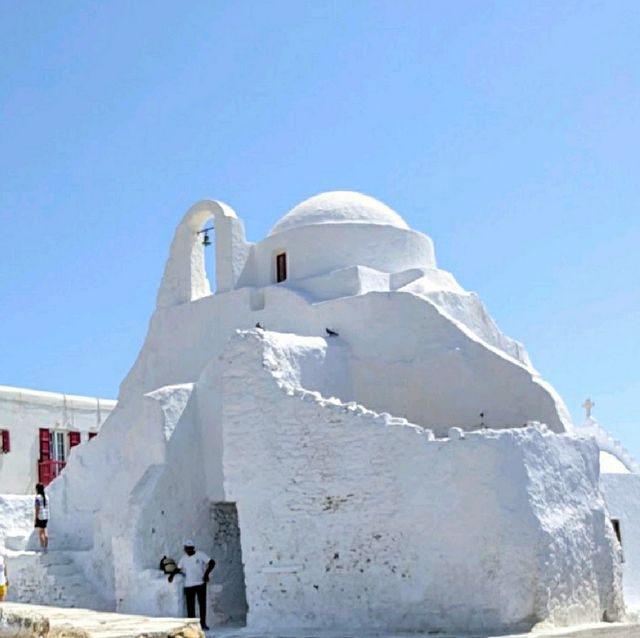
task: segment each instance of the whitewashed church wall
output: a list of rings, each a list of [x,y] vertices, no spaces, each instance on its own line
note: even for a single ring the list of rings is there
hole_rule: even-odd
[[[428,432],[387,415],[376,415],[354,404],[346,405],[280,382],[277,349],[268,335],[246,333],[234,339],[224,354],[224,462],[226,498],[237,503],[249,607],[248,626],[254,629],[301,628],[339,628],[393,630],[523,629],[545,619],[558,623],[595,622],[606,612],[613,619],[622,611],[615,565],[607,564],[612,539],[603,532],[604,506],[597,485],[598,450],[595,445],[531,428],[468,434],[460,440],[432,441]]]
[[[216,358],[235,329],[253,328],[257,322],[271,330],[306,335],[324,336],[326,326],[336,330],[350,349],[353,360],[349,392],[337,392],[340,398],[353,399],[375,410],[394,413],[441,432],[452,426],[468,428],[479,427],[485,414],[485,423],[494,427],[507,427],[533,420],[544,422],[555,431],[563,431],[570,423],[570,418],[560,398],[533,370],[485,343],[465,326],[448,317],[431,301],[409,293],[372,293],[311,304],[292,291],[277,285],[260,291],[261,303],[258,310],[252,310],[255,290],[243,289],[201,299],[196,302],[159,310],[154,316],[143,351],[122,388],[123,393],[140,388],[145,392],[166,385],[196,381],[209,361]]]
[[[610,518],[619,520],[621,539],[621,555],[623,559],[623,581],[625,600],[629,608],[637,610],[640,606],[640,539],[638,533],[640,529],[640,474],[602,474],[600,479],[602,491],[606,502]]]
[[[313,301],[321,301],[339,297],[359,295],[372,291],[390,291],[390,274],[360,266],[352,266],[333,271],[327,274],[296,280],[290,283],[289,287],[302,292]]]
[[[517,341],[506,336],[499,328],[476,293],[463,291],[459,293],[455,291],[440,290],[423,293],[428,298],[439,306],[450,316],[465,325],[487,343],[501,350],[527,366],[532,366],[527,352],[523,345]],[[410,290],[420,294],[418,281],[415,289],[410,286]]]
[[[350,352],[348,347],[341,339],[334,339],[329,342],[319,337],[308,337],[302,346],[294,340],[290,341],[291,335],[275,333],[272,337],[279,340],[282,345],[280,352],[281,375],[283,379],[302,379],[305,387],[322,392],[326,396],[340,396],[346,400],[352,400],[352,392],[350,374]],[[196,394],[207,487],[207,494],[212,502],[225,501],[223,482],[222,390],[222,369],[219,357],[214,357],[198,380]],[[300,357],[302,349],[307,356]]]
[[[187,537],[192,538],[200,549],[211,555],[213,542],[210,513],[210,502],[207,495],[204,471],[205,463],[197,419],[197,407],[192,388],[179,386],[163,388],[152,395],[162,405],[165,418],[164,426],[167,436],[166,456],[163,463],[151,465],[134,488],[128,503],[129,528],[120,531],[117,537],[118,551],[114,551],[116,570],[116,599],[118,611],[129,613],[151,613],[155,615],[182,615],[182,593],[183,581],[180,576],[171,584],[159,577],[158,565],[163,555],[172,557],[177,561],[182,554],[183,541]]]
[[[311,226],[292,229],[269,237],[252,247],[253,258],[238,281],[238,286],[264,286],[276,283],[275,270],[275,255],[283,251],[287,253],[287,282],[319,275],[350,266],[359,265],[390,273],[417,267],[435,268],[435,257],[432,240],[422,233],[386,226],[342,223]]]
[[[367,295],[331,301],[318,306],[318,311],[332,318],[332,324],[351,348],[353,396],[359,403],[380,412],[389,412],[434,430],[438,434],[443,434],[452,426],[470,429],[481,427],[482,423],[491,427],[512,427],[533,420],[544,422],[554,431],[564,431],[571,420],[560,398],[532,369],[504,355],[502,351],[488,346],[461,324],[453,321],[431,302],[407,293],[372,293]],[[402,327],[411,325],[411,331]]]
[[[33,534],[34,500],[33,495],[18,495],[0,494],[0,534],[0,554],[4,554],[8,550],[24,550]]]
[[[91,558],[84,566],[87,577],[107,596],[114,593],[117,563],[114,554],[114,541],[127,535],[131,528],[133,519],[129,515],[131,496],[135,487],[151,466],[163,464],[165,458],[166,442],[164,435],[165,415],[157,400],[142,395],[124,405],[120,404],[105,423],[99,436],[88,445],[80,448],[71,457],[64,473],[52,483],[48,492],[51,505],[51,537],[56,539],[56,547],[63,549],[80,549],[91,550]]]
[[[9,430],[11,450],[8,454],[0,454],[0,493],[9,494],[21,494],[32,493],[38,480],[39,436],[39,429],[43,428],[64,433],[65,448],[69,452],[68,431],[81,432],[81,441],[86,443],[90,432],[97,432],[117,403],[111,400],[59,394],[4,386],[0,386],[0,430]]]

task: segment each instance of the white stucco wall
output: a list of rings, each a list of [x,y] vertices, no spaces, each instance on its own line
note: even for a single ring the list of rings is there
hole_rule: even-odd
[[[619,519],[622,544],[623,566],[623,581],[625,601],[629,608],[636,611],[640,610],[640,539],[638,533],[640,526],[640,474],[601,474],[601,487],[607,506],[610,518]]]
[[[389,226],[341,223],[296,228],[270,236],[252,247],[245,269],[238,282],[238,286],[267,286],[275,283],[275,254],[286,251],[288,276],[283,285],[288,285],[296,280],[319,275],[354,265],[366,266],[383,272],[392,273],[416,267],[435,268],[435,259],[433,245],[430,238],[421,233]]]
[[[52,533],[61,548],[86,550],[77,560],[92,583],[118,610],[163,614],[181,613],[180,583],[169,586],[156,570],[161,554],[179,556],[182,539],[191,535],[205,552],[214,552],[211,506],[237,501],[251,625],[255,627],[366,627],[370,629],[518,628],[543,620],[561,624],[618,617],[621,605],[614,545],[597,485],[598,453],[596,444],[521,426],[530,421],[546,422],[555,433],[569,429],[569,417],[560,398],[530,365],[524,351],[500,332],[479,302],[461,289],[450,274],[437,270],[430,238],[405,228],[382,210],[372,224],[329,211],[321,223],[307,226],[298,222],[254,246],[245,242],[242,224],[230,208],[218,202],[201,202],[188,211],[176,232],[148,332],[136,362],[120,387],[119,402],[94,442],[75,451],[63,475],[51,485]],[[198,231],[212,216],[216,222],[217,294],[211,296]],[[273,252],[283,248],[289,253],[289,280],[272,286]],[[482,422],[494,429],[462,435],[462,430],[476,430]],[[340,337],[326,338],[326,327],[338,331]],[[239,337],[237,329],[254,329]]]
[[[138,360],[121,388],[122,395],[141,390],[147,392],[161,386],[197,381],[204,367],[217,357],[234,330],[252,328],[258,322],[272,330],[324,337],[326,326],[336,330],[350,351],[350,385],[337,394],[342,398],[357,401],[379,411],[387,411],[443,433],[452,426],[474,429],[481,423],[480,412],[487,414],[485,423],[494,427],[506,427],[532,420],[544,422],[555,431],[562,431],[571,422],[562,401],[534,370],[486,343],[466,326],[454,320],[430,300],[406,292],[374,293],[313,303],[285,287],[274,286],[261,290],[262,303],[259,310],[252,310],[252,289],[242,289],[200,299],[194,303],[159,309],[152,319],[148,336]]]
[[[0,494],[21,494],[33,492],[38,479],[39,437],[39,429],[44,428],[64,432],[66,445],[68,446],[67,432],[72,431],[80,431],[82,443],[87,441],[89,432],[97,432],[117,403],[112,400],[54,393],[4,386],[0,386],[0,430],[10,430],[11,450],[9,454],[0,454]]]
[[[23,550],[27,545],[33,532],[33,522],[34,500],[33,495],[0,494],[0,554],[5,554],[7,550]]]
[[[238,506],[249,610],[248,625],[253,629],[296,628],[341,628],[396,631],[437,630],[522,629],[544,620],[560,624],[600,621],[605,612],[613,619],[621,612],[620,585],[612,559],[612,539],[598,487],[598,446],[533,428],[468,433],[464,439],[434,441],[431,433],[401,420],[367,411],[356,404],[345,404],[296,387],[291,351],[298,344],[301,359],[310,358],[312,344],[303,338],[251,332],[234,337],[223,355],[225,494]],[[328,346],[316,343],[315,348],[321,352]]]

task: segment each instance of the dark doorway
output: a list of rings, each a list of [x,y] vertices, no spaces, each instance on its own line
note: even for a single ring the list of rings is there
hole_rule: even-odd
[[[281,282],[287,279],[287,257],[286,253],[281,253],[276,256],[276,282]]]
[[[212,521],[214,537],[212,557],[216,562],[216,566],[212,576],[213,583],[221,587],[214,600],[214,610],[217,624],[233,624],[244,625],[246,621],[247,606],[244,575],[237,510],[235,503],[219,502],[212,504]]]
[[[611,524],[612,522],[613,529],[621,548],[622,548],[622,537],[620,521],[619,519],[611,519]],[[624,555],[621,550],[621,554],[620,556],[621,562],[624,562]]]

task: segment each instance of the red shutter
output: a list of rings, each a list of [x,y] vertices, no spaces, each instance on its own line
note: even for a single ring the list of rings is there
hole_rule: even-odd
[[[10,432],[7,430],[2,430],[1,433],[2,433],[1,444],[0,452],[5,453],[5,454],[10,452]]]
[[[38,466],[38,478],[39,482],[48,485],[52,479],[50,459],[51,458],[50,431],[44,428],[39,428],[39,446],[40,454]]]
[[[39,482],[46,486],[51,482],[53,478],[52,473],[52,467],[50,462],[46,461],[38,463],[38,470]]]
[[[97,432],[89,432],[88,435],[89,440],[90,440],[97,436]]]
[[[81,440],[81,436],[80,432],[72,431],[71,430],[68,434],[69,442],[69,447],[70,449],[80,444]]]
[[[47,461],[51,459],[50,452],[50,432],[48,429],[40,428],[39,431],[40,461]]]

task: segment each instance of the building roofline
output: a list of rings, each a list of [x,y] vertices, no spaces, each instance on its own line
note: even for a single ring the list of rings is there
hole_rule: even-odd
[[[57,405],[66,403],[69,408],[97,409],[99,403],[100,409],[109,410],[114,409],[117,404],[116,400],[97,397],[90,397],[63,393],[59,393],[9,386],[0,385],[0,401],[29,402],[42,404]]]

